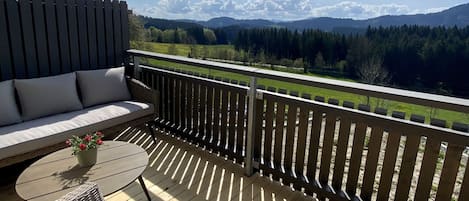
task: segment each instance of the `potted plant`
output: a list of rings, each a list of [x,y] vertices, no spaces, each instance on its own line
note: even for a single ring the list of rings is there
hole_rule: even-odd
[[[96,163],[97,155],[97,147],[103,143],[102,139],[103,135],[101,132],[96,132],[92,134],[88,134],[81,138],[77,136],[72,136],[72,138],[67,140],[66,143],[67,145],[71,146],[73,152],[72,155],[75,155],[77,159],[80,166],[83,167],[94,165]]]

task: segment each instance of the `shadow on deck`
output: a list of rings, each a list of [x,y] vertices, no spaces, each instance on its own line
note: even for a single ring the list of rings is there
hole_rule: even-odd
[[[306,197],[303,193],[292,191],[289,187],[281,185],[277,182],[272,181],[268,178],[257,175],[250,177],[244,176],[242,167],[228,160],[207,151],[202,148],[171,136],[158,134],[158,138],[156,146],[144,128],[129,128],[118,134],[113,140],[127,141],[138,145],[147,150],[150,158],[149,165],[143,175],[148,189],[153,200],[231,200],[315,200],[310,197]],[[0,183],[0,200],[20,200],[14,191],[14,185],[16,178],[33,160],[0,170],[4,176],[11,171],[10,177]],[[138,182],[137,180],[124,189],[104,198],[111,201],[134,200],[147,200]]]

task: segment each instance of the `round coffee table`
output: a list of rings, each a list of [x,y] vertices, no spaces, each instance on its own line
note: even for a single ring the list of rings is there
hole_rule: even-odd
[[[55,200],[66,194],[86,182],[93,182],[97,183],[104,197],[126,187],[138,178],[147,197],[150,200],[148,192],[141,176],[148,163],[148,155],[145,150],[138,146],[127,142],[111,141],[104,141],[104,144],[99,147],[97,161],[95,165],[88,167],[80,167],[75,157],[71,155],[71,148],[66,148],[50,154],[40,159],[24,170],[17,180],[16,185],[16,191],[19,196],[26,200]]]

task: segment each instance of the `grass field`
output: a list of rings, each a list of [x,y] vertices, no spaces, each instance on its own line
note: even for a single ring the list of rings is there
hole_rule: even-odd
[[[407,119],[410,118],[410,114],[418,114],[426,117],[426,122],[429,122],[430,118],[434,118],[446,120],[448,122],[454,122],[469,123],[469,114],[428,107],[424,106],[405,103],[388,100],[384,100],[370,97],[369,105],[373,108],[378,107],[387,108],[388,112],[395,111],[405,112]],[[320,88],[296,84],[267,79],[261,79],[257,82],[261,85],[285,89],[289,91],[293,90],[302,93],[307,93],[313,96],[321,96],[326,98],[327,101],[330,98],[338,99],[341,103],[344,101],[350,101],[356,104],[367,104],[368,98],[364,96],[348,93]],[[217,77],[230,78],[228,79],[249,82],[249,77],[244,75],[197,67],[173,63],[163,61],[149,60],[149,64],[155,67],[181,69]],[[151,51],[167,54],[170,44],[156,43],[149,43],[147,46],[151,45]],[[211,46],[197,45],[195,47],[201,50],[204,48],[214,51],[226,49],[235,51],[233,47],[229,45],[215,45]],[[176,44],[177,51],[178,55],[187,56],[190,50],[190,45]],[[309,74],[313,77],[318,75]]]

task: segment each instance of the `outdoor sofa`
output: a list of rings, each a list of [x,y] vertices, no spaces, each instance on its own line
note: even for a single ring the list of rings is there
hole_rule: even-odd
[[[74,135],[80,136],[97,131],[104,131],[104,135],[111,135],[129,126],[140,125],[152,121],[155,116],[154,108],[158,94],[153,90],[137,80],[124,77],[125,67],[75,72],[54,76],[30,79],[19,79],[0,82],[0,168],[55,151],[66,146],[65,141]],[[156,139],[152,129],[150,129],[151,138]]]

